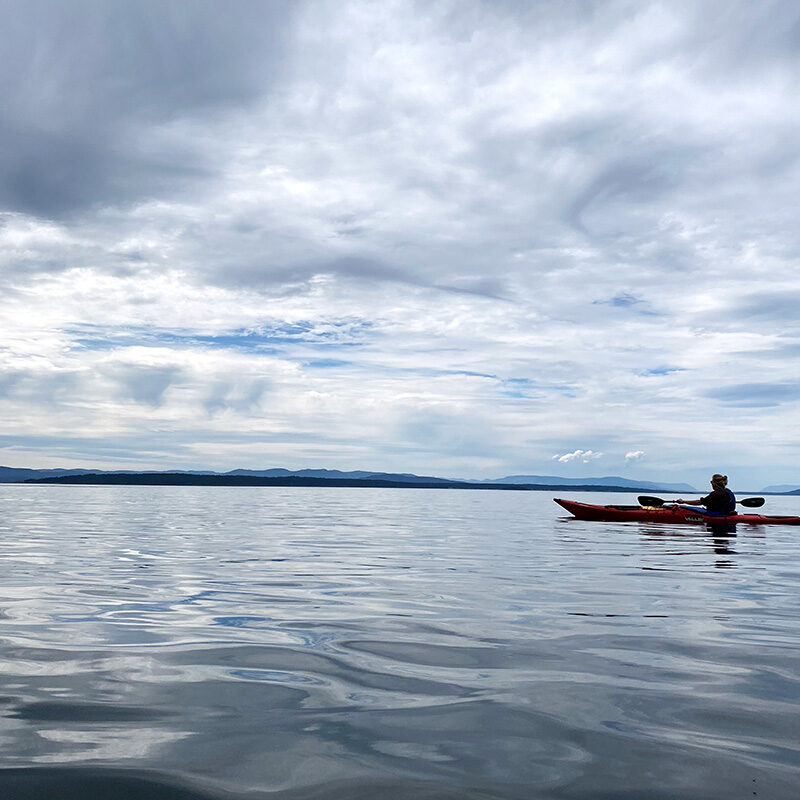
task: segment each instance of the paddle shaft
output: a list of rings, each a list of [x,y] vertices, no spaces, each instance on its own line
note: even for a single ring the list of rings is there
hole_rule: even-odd
[[[659,497],[643,496],[639,496],[638,500],[641,506],[661,507],[666,503],[674,503],[678,501],[665,500]],[[765,502],[764,497],[754,497],[750,498],[745,498],[736,502],[746,507],[750,507],[754,508],[763,506]]]

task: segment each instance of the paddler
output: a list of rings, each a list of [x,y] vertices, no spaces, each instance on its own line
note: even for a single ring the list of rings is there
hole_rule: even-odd
[[[731,515],[736,513],[736,499],[734,493],[727,488],[728,478],[721,474],[714,474],[711,479],[712,492],[706,496],[697,500],[686,500],[679,498],[674,502],[687,506],[703,506],[703,509],[693,509],[710,515],[719,516]]]

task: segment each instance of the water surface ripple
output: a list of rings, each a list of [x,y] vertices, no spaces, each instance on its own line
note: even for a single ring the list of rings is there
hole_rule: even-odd
[[[791,528],[739,528],[735,536],[716,536],[701,528],[569,521],[546,493],[261,487],[90,487],[1,485],[0,495],[0,798],[145,798],[157,800],[419,798],[596,800],[600,798],[795,798],[800,795],[800,532]],[[800,497],[768,500],[769,513],[800,513]],[[589,502],[628,502],[629,497],[588,495]]]

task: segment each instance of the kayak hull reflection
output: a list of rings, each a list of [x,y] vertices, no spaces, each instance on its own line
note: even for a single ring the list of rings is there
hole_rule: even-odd
[[[553,500],[577,518],[584,520],[621,522],[625,521],[646,522],[658,522],[672,524],[731,524],[741,524],[764,525],[769,524],[800,525],[800,516],[769,516],[754,514],[738,514],[723,516],[706,515],[689,509],[674,507],[650,507],[611,505],[595,505],[555,498]]]

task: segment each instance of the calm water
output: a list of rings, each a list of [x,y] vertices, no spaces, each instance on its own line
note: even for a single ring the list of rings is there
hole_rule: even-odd
[[[715,539],[703,529],[569,521],[546,493],[292,488],[0,486],[0,798],[238,799],[465,798],[792,798],[800,797],[800,528],[740,528],[735,537]],[[800,498],[769,499],[764,512],[800,514]],[[591,502],[630,502],[628,496],[584,495]]]

